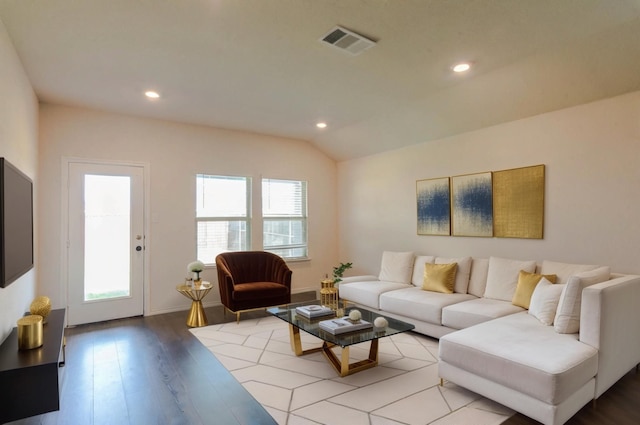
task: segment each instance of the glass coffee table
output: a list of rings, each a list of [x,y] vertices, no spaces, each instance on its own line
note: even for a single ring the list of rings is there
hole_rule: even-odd
[[[347,317],[352,309],[361,311],[362,319],[371,323],[378,317],[383,317],[389,322],[385,328],[375,328],[335,335],[320,328],[319,321],[335,318],[331,315],[312,319],[305,318],[296,313],[296,307],[304,305],[320,305],[320,300],[298,303],[294,303],[281,307],[275,307],[267,309],[268,313],[288,323],[292,350],[299,356],[320,351],[325,355],[329,362],[342,377],[376,366],[378,362],[378,345],[379,339],[414,329],[414,325],[395,319],[356,306],[340,308]],[[369,358],[352,363],[349,362],[349,346],[370,341]],[[322,346],[303,350],[300,335],[300,329],[322,340]],[[342,351],[339,359],[332,349],[337,346],[341,347]]]

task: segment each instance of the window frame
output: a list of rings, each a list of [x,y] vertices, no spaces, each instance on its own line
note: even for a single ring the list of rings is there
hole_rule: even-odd
[[[200,222],[244,222],[246,231],[245,243],[248,251],[252,249],[252,190],[253,192],[252,178],[249,176],[227,175],[216,174],[196,173],[196,194],[195,225],[196,240],[195,241],[196,254],[196,258],[200,258],[199,246],[200,236],[198,228]],[[231,179],[244,180],[246,185],[245,195],[246,209],[246,216],[198,216],[198,179],[203,177],[210,178]],[[206,266],[215,266],[215,258],[207,261],[200,259]]]
[[[273,252],[280,256],[287,261],[305,260],[309,259],[308,202],[308,181],[297,179],[271,178],[262,177],[260,187],[261,195],[262,243],[262,250],[269,252]],[[301,216],[291,215],[275,215],[265,216],[264,206],[265,198],[264,183],[270,181],[291,182],[300,183],[302,187],[301,191],[302,197],[300,204],[301,208]],[[279,222],[277,221],[302,222],[302,230],[304,241],[303,243],[288,244],[267,246],[265,244],[265,234],[266,228],[265,224],[268,222]],[[304,255],[300,256],[285,256],[277,251],[287,249],[300,249],[304,249]]]

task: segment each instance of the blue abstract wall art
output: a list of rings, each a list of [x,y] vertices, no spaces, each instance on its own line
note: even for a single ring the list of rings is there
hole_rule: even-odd
[[[469,236],[492,237],[493,231],[492,172],[452,177],[452,234],[455,236]]]
[[[450,192],[450,178],[441,178],[416,181],[417,216],[417,233],[420,235],[451,235]]]

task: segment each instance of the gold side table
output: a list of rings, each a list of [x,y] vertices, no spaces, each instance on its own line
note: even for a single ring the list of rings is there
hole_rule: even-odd
[[[176,286],[176,290],[193,301],[192,303],[186,323],[190,327],[200,327],[208,325],[208,323],[201,300],[207,295],[212,288],[212,286],[210,282],[203,281],[200,285],[196,284],[190,286],[183,284]]]

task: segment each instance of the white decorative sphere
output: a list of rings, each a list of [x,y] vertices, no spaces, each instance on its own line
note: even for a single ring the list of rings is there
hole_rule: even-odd
[[[358,310],[351,310],[349,314],[349,318],[350,320],[355,322],[360,320],[362,316],[360,311]]]
[[[374,321],[374,326],[377,328],[386,328],[388,324],[388,322],[386,318],[382,317],[376,317]]]

